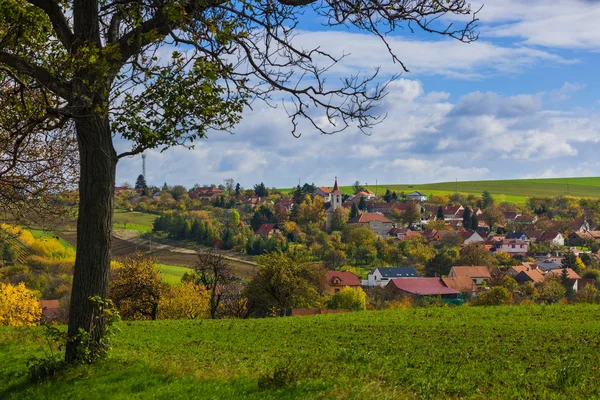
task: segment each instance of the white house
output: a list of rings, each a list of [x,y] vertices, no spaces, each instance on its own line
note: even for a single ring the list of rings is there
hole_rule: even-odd
[[[516,239],[504,239],[496,248],[497,251],[504,251],[510,254],[518,254],[523,255],[528,252],[528,244],[522,240]]]
[[[362,283],[363,286],[386,286],[391,279],[398,278],[417,278],[419,277],[417,273],[414,268],[410,267],[386,267],[382,268],[377,268],[373,271],[369,272],[367,280],[363,280]]]
[[[425,194],[418,191],[414,191],[406,195],[407,200],[411,201],[422,202],[426,202],[428,198],[429,197]]]

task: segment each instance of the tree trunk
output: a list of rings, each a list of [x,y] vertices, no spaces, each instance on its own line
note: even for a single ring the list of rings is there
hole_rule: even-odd
[[[91,334],[94,340],[99,342],[104,332],[104,324],[102,318],[97,318],[97,310],[90,301],[89,297],[96,296],[106,300],[108,293],[108,280],[111,256],[112,217],[117,158],[112,142],[108,116],[99,114],[96,110],[83,110],[74,118],[79,148],[80,163],[79,198],[79,210],[77,224],[77,247],[69,315],[68,335],[70,339],[66,348],[65,360],[70,363],[77,360],[77,339],[73,340],[82,328]]]

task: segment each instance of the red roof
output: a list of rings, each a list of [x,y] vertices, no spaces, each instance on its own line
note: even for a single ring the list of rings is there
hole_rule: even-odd
[[[392,285],[398,289],[416,295],[432,295],[459,294],[462,292],[445,286],[441,278],[423,278],[398,278],[392,279],[388,285]]]
[[[332,190],[326,187],[319,187],[318,189],[325,193],[331,193],[332,191]]]
[[[60,300],[40,300],[39,303],[41,308],[43,309],[47,308],[48,309],[53,309],[60,308],[59,301]]]
[[[371,213],[367,212],[360,215],[349,220],[348,223],[367,223],[373,221],[379,221],[385,223],[389,223],[393,222],[386,217],[378,213]]]
[[[342,271],[327,271],[327,284],[331,286],[360,286],[361,283],[358,277],[354,274],[350,272]],[[334,278],[337,278],[342,282],[338,284],[334,283]]]
[[[266,223],[268,224],[263,224],[257,229],[256,234],[259,235],[268,235],[276,226],[276,224],[270,223]]]

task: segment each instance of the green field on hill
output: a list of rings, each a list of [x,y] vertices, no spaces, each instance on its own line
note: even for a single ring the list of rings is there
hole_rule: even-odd
[[[0,328],[0,399],[13,399],[278,399],[591,399],[600,397],[600,322],[600,305],[539,306],[526,306],[431,308],[362,312],[328,315],[247,320],[220,320],[123,322],[109,358],[92,366],[82,366],[40,383],[27,382],[25,364],[30,357],[44,354],[41,328]]]
[[[152,231],[154,221],[157,217],[157,215],[147,213],[118,209],[113,212],[113,224],[115,228],[121,229],[134,230],[142,232],[148,232]]]
[[[447,182],[424,184],[390,184],[368,185],[367,188],[380,195],[384,194],[386,190],[408,193],[417,190],[427,194],[438,194],[445,195],[455,193],[457,189],[461,193],[480,195],[485,190],[489,191],[499,201],[504,201],[516,203],[524,203],[528,197],[537,196],[545,196],[568,195],[579,197],[600,197],[600,177],[584,177],[582,178],[560,178],[538,179],[473,181],[458,182]],[[353,194],[352,186],[343,186],[339,188],[346,194]],[[285,193],[293,189],[283,189]]]
[[[181,279],[186,272],[193,272],[192,268],[162,264],[156,264],[157,268],[160,270],[161,276],[162,281],[174,285],[181,284]]]

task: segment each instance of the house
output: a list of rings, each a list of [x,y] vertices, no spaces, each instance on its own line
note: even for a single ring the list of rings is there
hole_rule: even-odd
[[[369,272],[368,275],[367,280],[363,280],[362,284],[365,286],[386,286],[390,279],[397,278],[418,278],[419,276],[413,267],[384,267],[382,268],[377,268],[373,271]]]
[[[554,275],[555,276],[562,277],[564,272],[566,271],[567,277],[567,279],[579,279],[581,278],[573,269],[569,268],[561,268],[559,269],[554,269],[547,272],[546,276]]]
[[[448,221],[451,220],[458,220],[462,221],[462,216],[461,212],[465,213],[464,212],[464,208],[460,205],[449,205],[445,206],[441,207],[444,217],[444,220]],[[440,207],[431,206],[433,207],[427,207],[426,212],[436,216]]]
[[[569,285],[573,288],[574,292],[578,292],[578,291],[583,289],[585,286],[589,285],[595,287],[597,286],[595,279],[591,278],[580,278],[578,279],[569,279],[567,283]]]
[[[551,246],[564,246],[565,242],[565,240],[562,234],[557,231],[544,231],[537,241],[541,243],[543,243],[547,244]]]
[[[388,203],[386,202],[366,201],[367,211],[373,212],[377,212],[382,213],[385,215],[389,215],[395,212],[401,213],[407,210],[410,206],[416,205],[417,209],[420,210],[420,205],[416,203],[411,202],[401,203],[393,201]]]
[[[376,194],[373,192],[367,189],[364,190],[359,192],[354,195],[353,198],[359,198],[357,199],[364,198],[366,199],[364,200],[371,200],[375,198],[376,198]]]
[[[216,187],[199,187],[192,190],[188,196],[192,199],[214,199],[219,196],[223,194],[223,190],[221,190]]]
[[[471,231],[461,231],[457,233],[462,237],[465,245],[468,245],[474,243],[480,243],[484,242],[484,240],[479,234],[479,233]]]
[[[280,199],[275,202],[275,206],[284,209],[288,212],[290,212],[292,209],[294,205],[294,200],[292,199]]]
[[[399,278],[391,279],[385,288],[390,294],[399,295],[409,295],[417,297],[430,296],[439,296],[445,299],[456,299],[461,293],[460,291],[446,286],[441,278],[420,278]]]
[[[331,199],[331,195],[332,189],[330,189],[326,187],[318,187],[316,192],[316,196],[317,195],[323,198],[325,202],[329,202]]]
[[[450,271],[448,275],[449,278],[462,277],[466,277],[472,280],[475,284],[479,286],[483,284],[488,281],[491,277],[488,267],[484,266],[453,266]]]
[[[547,259],[545,260],[537,263],[538,268],[542,270],[543,273],[546,273],[552,270],[561,269],[562,269],[561,262],[556,260],[551,259]]]
[[[505,239],[496,247],[496,251],[504,251],[512,255],[526,255],[529,247],[527,243],[521,240],[517,239]]]
[[[507,211],[509,212],[504,212],[502,213],[506,222],[509,223],[514,223],[516,218],[521,215],[517,212],[511,211]]]
[[[262,224],[256,231],[254,235],[258,237],[269,238],[276,236],[280,236],[281,232],[278,228],[276,224],[270,223],[265,223],[267,224]]]
[[[544,280],[544,276],[539,270],[535,269],[527,269],[521,271],[513,277],[518,284],[523,284],[527,282],[531,282],[535,285],[542,283]]]
[[[506,237],[506,239],[516,239],[529,243],[530,239],[525,233],[521,232],[515,232],[508,234]]]
[[[342,289],[346,287],[360,287],[361,283],[358,277],[354,274],[350,272],[342,271],[328,271],[326,276],[327,284],[327,293],[333,294],[338,292]]]
[[[422,235],[430,242],[433,242],[438,241],[442,239],[442,235],[441,231],[434,229],[428,229],[424,231],[423,231]]]
[[[448,277],[443,277],[442,280],[445,285],[450,288],[458,291],[462,293],[473,293],[478,291],[479,289],[473,280],[467,277],[460,277],[457,276],[452,278]]]
[[[371,213],[367,212],[357,216],[353,218],[348,221],[348,226],[355,227],[365,227],[370,229],[378,235],[381,236],[386,236],[392,227],[392,221],[383,215],[378,213]]]
[[[428,196],[425,194],[418,191],[414,191],[406,195],[407,200],[412,201],[421,202],[425,202],[428,200]]]
[[[588,221],[584,219],[576,219],[571,222],[569,226],[569,230],[571,230],[574,232],[586,232],[592,230],[592,227]]]

